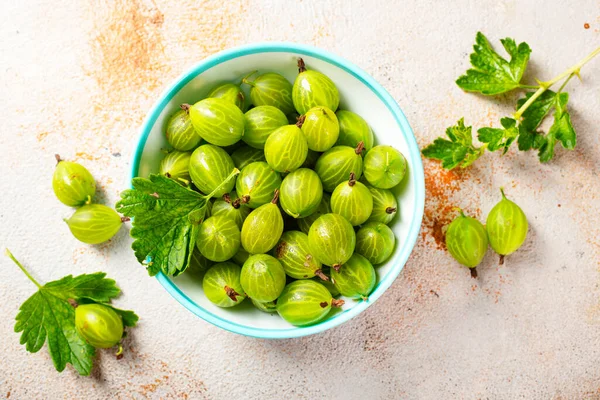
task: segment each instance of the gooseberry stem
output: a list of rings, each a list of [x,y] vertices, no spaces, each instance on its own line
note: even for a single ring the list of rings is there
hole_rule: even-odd
[[[503,265],[504,264],[505,256],[506,255],[499,255],[499,265]]]
[[[273,198],[271,202],[271,203],[276,204],[277,204],[277,203],[279,199],[279,189],[275,189]]]
[[[478,273],[477,272],[476,267],[472,267],[474,268],[470,268],[471,277],[475,279],[478,277]]]
[[[364,150],[364,143],[363,141],[359,141],[356,148],[355,147],[355,152],[357,155],[361,155]]]
[[[321,280],[325,281],[329,281],[329,277],[326,276],[321,269],[319,269],[315,271],[315,275],[319,277]]]
[[[189,109],[191,108],[190,104],[184,103],[180,105],[180,108],[185,111],[185,112],[189,114]]]
[[[304,62],[302,58],[298,58],[297,66],[298,66],[299,73],[302,73],[306,71],[306,67]]]
[[[57,160],[57,166],[59,162],[60,163],[62,160],[59,154],[55,154],[56,162]]]
[[[305,115],[302,115],[297,118],[296,126],[299,128],[301,128],[302,127],[306,117]]]
[[[356,184],[356,176],[353,171],[352,173],[351,171],[349,178],[348,185],[352,187],[353,186]]]
[[[588,62],[593,59],[596,55],[600,54],[600,46],[582,60],[554,78],[548,81],[543,82],[538,80],[539,86],[537,91],[518,109],[514,115],[515,120],[519,120],[528,107],[547,90],[552,86],[567,77],[567,81],[563,85],[559,91],[560,92],[573,75],[579,76],[580,69]]]
[[[5,250],[5,254],[15,263],[30,280],[40,289],[42,288],[42,284],[41,286],[30,274],[26,269],[14,256],[7,247]]]
[[[337,299],[333,298],[331,301],[331,306],[334,307],[342,307],[345,303],[345,301],[341,299]]]
[[[250,86],[254,87],[255,85],[253,81],[248,81],[248,77],[249,79],[250,77],[258,72],[258,70],[255,70],[253,71],[242,78],[240,82],[240,86],[242,84],[247,84]]]

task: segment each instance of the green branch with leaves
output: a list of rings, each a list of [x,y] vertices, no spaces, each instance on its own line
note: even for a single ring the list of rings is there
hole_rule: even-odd
[[[464,118],[460,119],[455,126],[447,128],[446,133],[447,138],[440,137],[421,151],[426,158],[441,160],[443,168],[468,167],[487,151],[501,151],[504,155],[515,141],[520,151],[537,150],[540,162],[547,162],[554,157],[555,147],[559,142],[565,149],[574,150],[577,139],[567,107],[569,95],[563,90],[573,76],[579,76],[581,68],[600,53],[600,47],[595,50],[579,62],[549,81],[537,81],[537,86],[520,83],[529,61],[531,50],[527,43],[516,44],[515,39],[506,38],[500,41],[510,57],[508,61],[493,50],[485,36],[478,31],[473,53],[469,56],[472,68],[456,80],[457,85],[464,90],[490,96],[506,93],[516,89],[525,90],[524,98],[518,99],[515,114],[500,119],[500,128],[483,127],[477,130],[477,139],[483,145],[479,146],[473,145],[472,127],[464,125]],[[553,110],[553,122],[546,134],[538,130],[544,120]],[[559,82],[563,83],[556,92],[549,89]]]

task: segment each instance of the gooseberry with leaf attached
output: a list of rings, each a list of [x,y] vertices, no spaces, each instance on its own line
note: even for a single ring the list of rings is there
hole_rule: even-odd
[[[313,151],[322,152],[329,150],[336,142],[339,136],[339,124],[335,113],[326,107],[320,106],[312,108],[299,118],[296,125],[300,127],[307,141],[308,148]]]
[[[311,215],[317,210],[323,196],[323,188],[320,180],[317,174],[313,170],[305,168],[300,168],[288,174],[283,180],[281,184],[280,195],[280,204],[285,213],[295,218],[303,218]]]
[[[343,217],[337,214],[330,213],[320,216],[311,226],[308,235],[310,249],[313,255],[324,264],[330,266],[334,269],[338,269],[350,258],[354,251],[356,242],[356,236],[352,225]]]
[[[241,239],[242,245],[247,252],[251,254],[261,254],[266,253],[276,245],[283,232],[283,219],[277,203],[279,195],[279,190],[275,190],[272,201],[257,208],[251,212],[244,222],[241,233]]]
[[[75,324],[77,332],[86,342],[96,348],[109,348],[119,344],[123,336],[124,329],[122,317],[111,307],[96,303],[90,304],[81,304],[76,306],[75,313]]]
[[[277,300],[277,311],[282,318],[293,325],[300,326],[305,326],[318,322],[327,316],[332,307],[340,307],[344,304],[343,300],[334,299],[326,287],[320,283],[312,280],[298,280],[290,283],[286,286]]]
[[[243,112],[246,110],[245,97],[244,93],[241,88],[237,85],[232,83],[226,83],[217,86],[209,92],[207,98],[220,98],[229,102],[235,105]]]
[[[198,147],[192,154],[189,166],[191,179],[197,188],[204,193],[214,193],[213,197],[221,197],[223,194],[231,192],[235,184],[235,179],[230,179],[224,185],[223,183],[229,176],[231,172],[235,167],[232,159],[222,148],[208,144]]]
[[[190,161],[192,152],[174,151],[168,152],[161,161],[159,168],[159,172],[160,174],[172,179],[185,186],[188,186],[191,180],[189,170]]]
[[[375,285],[377,280],[375,269],[369,260],[359,254],[354,253],[339,271],[335,269],[331,271],[331,275],[332,281],[342,296],[349,297],[355,299],[360,299],[367,300]]]
[[[198,135],[211,144],[219,146],[229,146],[234,144],[242,138],[244,131],[244,115],[240,109],[232,103],[221,98],[207,98],[196,103],[190,107],[189,112],[191,121]]]
[[[294,110],[294,104],[292,98],[292,84],[286,78],[279,74],[270,72],[259,75],[253,81],[247,77],[243,79],[243,83],[250,85],[250,100],[252,104],[258,107],[263,106],[270,106],[275,107],[280,110],[285,114],[291,114]]]
[[[368,219],[371,214],[373,206],[373,199],[370,190],[363,184],[357,181],[354,173],[350,173],[349,181],[339,184],[333,192],[331,198],[331,204],[332,212],[342,216],[354,226],[362,224]]]
[[[461,264],[471,269],[471,275],[476,278],[477,275],[476,266],[480,264],[486,254],[488,246],[488,235],[485,228],[477,219],[467,216],[460,210],[460,215],[452,221],[448,227],[445,240],[447,249],[454,259]]]
[[[335,113],[338,120],[339,126],[339,136],[336,145],[343,145],[355,148],[359,142],[363,142],[365,152],[373,148],[374,136],[371,128],[365,120],[356,113],[346,110],[339,110]]]
[[[406,173],[407,167],[407,163],[405,158],[401,152],[390,146],[382,145],[374,147],[365,155],[363,169],[364,176],[372,186],[382,189],[389,189],[399,184],[403,179]]]
[[[245,143],[254,148],[259,149],[264,149],[266,141],[270,134],[275,130],[283,126],[288,125],[288,120],[285,114],[278,108],[268,105],[264,105],[253,108],[245,113],[245,130],[242,139]]]
[[[248,296],[254,300],[260,302],[268,302],[276,300],[278,298],[286,284],[286,274],[280,262],[275,258],[266,254],[256,254],[249,257],[243,265],[240,280],[243,288]]]
[[[363,151],[363,146],[360,142],[356,148],[345,146],[335,146],[321,155],[316,162],[315,169],[321,180],[325,191],[332,192],[341,183],[346,181],[351,173],[355,174],[356,179],[360,179],[363,172],[363,159],[361,155]]]
[[[192,124],[189,114],[190,105],[186,104],[182,104],[180,109],[171,116],[167,123],[165,134],[168,143],[177,150],[182,151],[191,151],[199,145],[202,139],[195,130]]]
[[[323,280],[328,280],[329,278],[321,272],[322,264],[315,256],[313,256],[308,243],[308,236],[302,232],[293,230],[284,232],[274,249],[273,254],[281,263],[287,275],[295,279],[307,279],[316,276]]]
[[[243,169],[238,177],[236,184],[236,191],[241,200],[242,204],[245,204],[251,208],[256,208],[271,201],[275,190],[280,188],[282,182],[280,174],[274,170],[265,162],[255,162],[248,165]]]
[[[204,293],[209,300],[214,304],[220,307],[232,307],[241,303],[246,297],[240,282],[241,268],[237,265],[231,262],[224,262],[213,265],[205,274],[202,283]]]
[[[338,89],[330,78],[320,72],[312,70],[307,70],[303,59],[299,57],[298,62],[299,73],[294,82],[292,92],[292,96],[294,107],[300,114],[304,114],[310,109],[314,107],[321,106],[326,107],[335,112],[337,109],[340,101]]]
[[[490,245],[500,256],[500,264],[503,264],[505,256],[511,254],[520,248],[526,239],[528,228],[528,221],[522,209],[514,202],[506,198],[504,191],[501,187],[502,200],[494,206],[488,215],[486,223],[486,227]]]
[[[240,230],[235,222],[230,218],[224,215],[215,215],[207,219],[200,225],[196,245],[203,256],[212,261],[221,262],[228,260],[238,251],[241,243],[240,234]]]
[[[366,258],[374,265],[380,264],[386,261],[391,255],[394,249],[395,243],[395,237],[393,232],[386,224],[379,222],[369,222],[361,226],[356,235],[356,246],[355,251]]]
[[[300,167],[304,162],[307,156],[308,148],[306,139],[300,128],[294,125],[286,125],[275,130],[266,140],[264,151],[267,163],[276,171],[281,172],[290,172]]]
[[[96,184],[94,179],[90,172],[81,164],[62,160],[58,154],[56,155],[57,165],[53,175],[52,185],[56,197],[64,204],[68,206],[76,207],[91,203],[96,188]]]
[[[104,205],[98,204],[90,204],[78,208],[70,218],[65,220],[71,232],[75,238],[84,243],[91,244],[99,244],[107,241],[113,237],[119,230],[124,222],[130,219],[122,217],[113,209]]]

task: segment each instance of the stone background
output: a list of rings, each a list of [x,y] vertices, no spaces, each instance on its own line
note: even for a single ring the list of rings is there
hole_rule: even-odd
[[[569,83],[571,115],[579,140],[576,151],[558,150],[554,161],[540,166],[534,153],[488,154],[467,171],[443,172],[437,163],[425,161],[427,197],[422,234],[406,267],[389,291],[371,308],[347,324],[317,336],[287,341],[258,340],[227,333],[197,318],[174,301],[135,261],[126,228],[108,244],[89,247],[76,241],[61,220],[72,211],[58,202],[50,189],[55,154],[84,163],[99,181],[99,200],[112,205],[126,186],[134,139],[146,112],[168,83],[203,57],[232,46],[265,40],[294,41],[318,46],[358,64],[386,87],[402,107],[414,129],[419,145],[425,146],[463,115],[472,126],[490,126],[511,111],[516,95],[487,98],[463,93],[453,82],[466,68],[476,31],[482,30],[496,47],[506,35],[529,43],[533,51],[527,80],[552,78],[600,45],[600,4],[597,0],[558,1],[347,1],[191,1],[47,1],[22,0],[0,4],[0,107],[3,116],[0,128],[0,245],[9,247],[41,282],[67,275],[102,270],[117,280],[125,293],[116,304],[138,311],[143,320],[127,341],[126,357],[118,363],[109,352],[100,352],[92,377],[80,377],[69,367],[61,374],[56,373],[46,350],[29,355],[12,330],[18,307],[36,289],[8,259],[0,256],[0,398],[65,398],[348,399],[445,398],[468,399],[600,399],[600,175],[600,57],[582,69],[583,82]],[[455,205],[483,219],[499,198],[500,185],[525,210],[531,226],[526,244],[500,268],[491,253],[479,269],[480,277],[475,281],[449,257],[443,246],[443,226],[448,223],[448,210]]]

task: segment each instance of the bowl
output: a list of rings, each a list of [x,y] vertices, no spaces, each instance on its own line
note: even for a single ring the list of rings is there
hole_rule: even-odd
[[[268,314],[255,309],[248,300],[233,308],[220,308],[214,305],[204,296],[200,279],[192,274],[183,274],[175,278],[159,273],[156,278],[166,290],[185,307],[200,318],[228,331],[257,338],[293,338],[319,333],[344,323],[367,309],[387,290],[402,270],[415,244],[420,229],[424,207],[424,175],[420,152],[409,123],[398,105],[387,91],[369,75],[348,61],[318,48],[292,43],[262,43],[238,47],[223,51],[205,59],[178,77],[160,97],[146,117],[134,150],[131,178],[156,173],[162,156],[161,149],[168,147],[163,132],[168,118],[183,103],[193,103],[205,97],[210,89],[220,83],[230,81],[236,82],[250,71],[257,70],[261,72],[273,71],[280,73],[293,82],[297,73],[296,61],[301,56],[309,69],[317,70],[329,76],[336,84],[340,93],[340,108],[356,112],[369,123],[375,134],[375,143],[392,145],[404,154],[408,163],[408,172],[403,182],[395,188],[399,203],[399,213],[390,225],[397,239],[394,253],[386,263],[376,268],[378,279],[377,285],[367,301],[347,300],[343,308],[317,324],[304,327],[294,327],[275,314]]]

